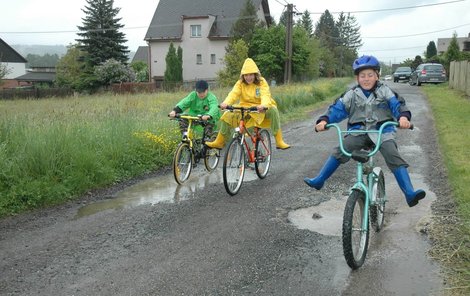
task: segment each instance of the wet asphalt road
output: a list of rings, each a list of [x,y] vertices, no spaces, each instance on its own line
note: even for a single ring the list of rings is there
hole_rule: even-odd
[[[410,171],[414,184],[428,191],[428,197],[413,209],[409,209],[390,172],[384,167],[388,199],[385,227],[382,232],[371,235],[369,251],[364,266],[351,272],[343,257],[340,233],[342,209],[354,177],[354,166],[352,162],[342,166],[320,191],[309,188],[302,181],[305,176],[312,177],[337,143],[336,134],[332,132],[313,133],[313,122],[322,111],[316,112],[310,120],[286,125],[284,129],[285,139],[293,148],[275,152],[270,173],[265,180],[258,180],[252,172],[248,172],[240,193],[232,197],[225,192],[220,170],[208,175],[200,164],[187,185],[176,186],[170,171],[117,192],[105,200],[91,202],[86,200],[65,206],[0,221],[0,295],[439,295],[442,289],[438,266],[427,257],[426,253],[430,246],[424,231],[431,215],[430,205],[435,196],[430,190],[428,172],[431,168],[429,141],[434,141],[433,123],[427,103],[417,87],[388,82],[403,95],[413,113],[414,131],[400,131],[398,141],[402,155],[411,164]],[[312,219],[313,213],[323,218]]]

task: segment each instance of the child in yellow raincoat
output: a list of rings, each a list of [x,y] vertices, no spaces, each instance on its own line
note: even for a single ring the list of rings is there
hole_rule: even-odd
[[[251,58],[247,58],[241,70],[240,78],[236,83],[233,88],[224,101],[220,104],[220,108],[224,110],[230,105],[236,104],[243,107],[252,107],[256,106],[260,113],[251,113],[250,118],[246,123],[247,128],[255,126],[265,128],[270,128],[276,140],[276,147],[279,149],[287,149],[291,146],[284,142],[280,125],[279,113],[276,103],[272,97],[270,91],[269,86],[265,79],[261,76],[258,68],[256,64]],[[230,136],[231,128],[237,127],[240,119],[240,113],[225,112],[220,119],[220,130],[216,139],[212,142],[206,142],[206,145],[212,148],[222,149],[225,145],[226,141]],[[269,108],[265,113],[265,107]]]

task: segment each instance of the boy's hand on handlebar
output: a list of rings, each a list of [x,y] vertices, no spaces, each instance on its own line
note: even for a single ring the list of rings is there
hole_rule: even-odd
[[[315,127],[315,131],[318,132],[325,131],[326,129],[327,122],[323,120],[319,122]]]
[[[404,129],[408,129],[412,128],[412,125],[406,117],[400,117],[399,122],[399,128]]]
[[[224,103],[221,103],[219,106],[221,110],[223,110],[227,108],[228,104]]]
[[[171,111],[168,115],[170,118],[174,118],[176,114],[176,112],[175,111]]]
[[[201,115],[201,119],[204,121],[206,121],[210,119],[212,117],[208,115],[203,115],[202,117]]]

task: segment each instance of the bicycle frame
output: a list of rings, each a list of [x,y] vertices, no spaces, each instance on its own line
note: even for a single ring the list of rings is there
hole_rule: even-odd
[[[227,110],[231,112],[235,110],[240,113],[241,117],[239,120],[232,139],[227,148],[224,159],[223,174],[225,188],[230,195],[236,195],[241,187],[245,173],[245,168],[248,163],[254,163],[254,169],[257,175],[260,179],[264,179],[268,173],[271,161],[271,144],[270,135],[268,131],[259,127],[254,126],[254,132],[247,129],[245,123],[245,116],[251,112],[258,112],[256,107],[249,107],[251,108],[241,107],[227,106]],[[251,143],[247,140],[250,139]]]
[[[234,137],[240,137],[241,144],[243,144],[247,152],[248,160],[250,163],[254,163],[256,161],[255,156],[256,143],[260,140],[260,136],[259,132],[261,128],[255,126],[253,132],[250,132],[248,128],[246,128],[245,123],[245,118],[246,114],[244,113],[258,112],[256,107],[252,107],[247,110],[246,108],[242,107],[234,107],[232,106],[227,108],[231,113],[234,110],[239,110],[241,114],[241,118],[238,125],[235,129]],[[271,154],[271,151],[266,146],[264,142],[261,142],[264,148]],[[247,136],[251,140],[252,146],[251,148],[246,138]]]
[[[352,157],[352,153],[345,150],[343,143],[342,134],[378,134],[377,142],[374,149],[368,152],[366,156],[369,158],[367,166],[362,163],[363,162],[356,161],[356,182],[351,188],[351,190],[361,190],[365,195],[365,208],[362,226],[362,231],[366,231],[369,221],[369,208],[371,204],[371,196],[372,188],[375,175],[373,174],[374,162],[374,156],[379,150],[381,146],[381,141],[384,128],[388,126],[398,126],[397,122],[388,121],[381,125],[380,130],[355,130],[349,131],[341,130],[339,126],[334,123],[326,125],[326,128],[334,127],[336,129],[339,141],[339,146],[342,153],[348,157]],[[367,175],[367,185],[363,182],[363,175]],[[367,169],[364,169],[365,165]]]
[[[196,124],[204,126],[206,122],[202,120],[200,116],[194,116],[183,114],[176,114],[175,118],[179,120],[187,120],[188,124],[185,131],[183,132],[182,139],[176,149],[173,159],[173,168],[175,179],[179,185],[180,184],[184,183],[190,176],[193,165],[199,162],[200,159],[204,159],[204,163],[206,168],[209,172],[213,171],[217,166],[219,156],[218,152],[210,152],[214,149],[208,149],[204,143],[206,136],[204,132],[201,138],[195,135],[194,125]],[[190,159],[185,158],[186,152]]]
[[[193,149],[194,144],[193,143],[194,137],[193,126],[195,121],[197,122],[201,121],[202,122],[200,118],[196,116],[184,115],[178,115],[175,117],[181,119],[185,119],[188,121],[188,125],[187,130],[183,133],[183,137],[182,141],[185,141],[189,143],[191,149]]]

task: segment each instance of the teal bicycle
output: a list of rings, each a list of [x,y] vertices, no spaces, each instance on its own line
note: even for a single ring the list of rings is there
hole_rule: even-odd
[[[398,123],[389,121],[382,124],[379,130],[366,130],[349,131],[341,130],[338,124],[327,124],[326,128],[332,127],[336,128],[339,140],[339,146],[343,154],[355,160],[357,164],[356,173],[356,182],[351,188],[344,210],[342,230],[343,253],[347,263],[352,269],[356,269],[362,266],[365,260],[368,248],[369,240],[369,224],[371,224],[377,233],[382,229],[384,222],[385,207],[387,201],[385,191],[385,184],[384,175],[381,168],[375,165],[374,160],[374,156],[380,149],[383,130],[388,126],[398,126]],[[353,134],[352,133],[367,134],[378,134],[377,143],[373,149],[348,152],[344,149],[342,134]]]

